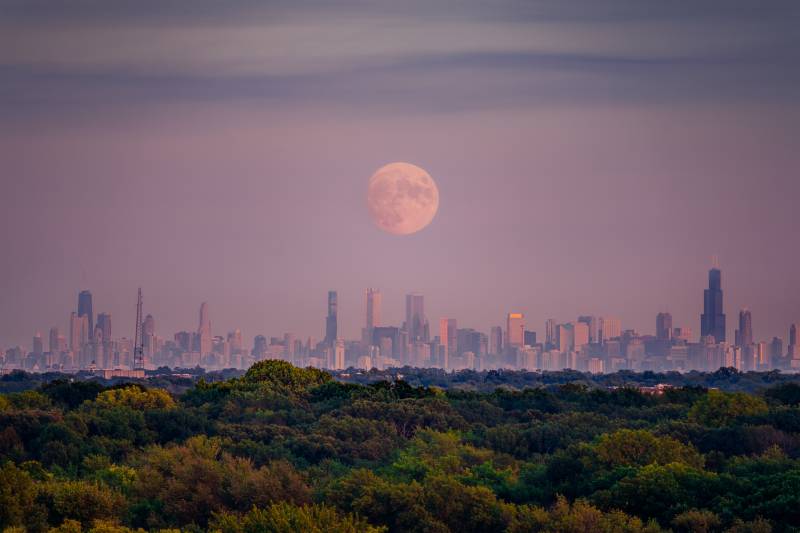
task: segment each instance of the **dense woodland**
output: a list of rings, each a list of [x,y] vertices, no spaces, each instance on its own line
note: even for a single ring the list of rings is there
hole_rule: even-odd
[[[654,396],[623,386],[613,390],[575,381],[512,390],[493,374],[489,383],[476,388],[414,386],[403,380],[348,384],[316,369],[299,369],[278,361],[259,362],[242,376],[224,380],[190,380],[164,389],[149,385],[59,379],[0,395],[0,531],[110,532],[137,530],[219,531],[223,533],[401,531],[436,532],[728,531],[737,532],[793,531],[800,528],[800,386],[776,375],[743,392],[685,385]]]

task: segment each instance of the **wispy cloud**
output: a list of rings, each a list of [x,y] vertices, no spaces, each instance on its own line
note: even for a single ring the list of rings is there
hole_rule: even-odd
[[[218,100],[257,99],[264,102],[438,110],[596,101],[666,101],[775,98],[794,101],[800,93],[800,37],[795,29],[800,9],[795,2],[773,2],[756,10],[750,2],[712,2],[693,5],[677,2],[642,3],[623,0],[569,3],[548,1],[483,3],[475,0],[457,4],[432,2],[313,2],[309,3],[236,1],[222,3],[210,0],[145,2],[80,0],[68,3],[0,0],[0,112],[7,116],[74,105],[134,105],[185,100]]]

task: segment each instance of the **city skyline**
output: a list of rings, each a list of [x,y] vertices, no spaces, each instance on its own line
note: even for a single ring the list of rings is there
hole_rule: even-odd
[[[379,325],[392,323],[401,324],[408,318],[414,304],[409,303],[416,299],[416,306],[422,306],[421,314],[427,327],[429,321],[424,311],[424,304],[418,298],[423,295],[418,292],[405,291],[398,305],[385,307],[383,296],[385,292],[378,288],[362,288],[362,300],[356,309],[349,308],[348,312],[340,318],[338,311],[339,290],[328,290],[326,325],[318,337],[329,342],[329,329],[334,338],[358,339],[363,335],[366,324],[365,313],[369,313],[368,309],[371,291],[374,291],[371,298],[377,298],[376,313]],[[657,309],[655,315],[657,320],[662,313],[669,315],[670,322],[674,321],[677,328],[687,328],[694,333],[694,340],[705,334],[712,334],[713,324],[706,328],[705,309],[708,305],[715,306],[714,298],[722,299],[720,269],[713,265],[708,272],[708,286],[705,290],[699,322],[694,325],[690,318],[678,319],[668,306],[662,306]],[[88,323],[98,325],[108,322],[107,328],[110,329],[111,318],[115,314],[104,310],[100,311],[94,304],[94,296],[91,290],[81,289],[78,293],[78,304],[76,310],[72,312],[79,319],[85,315]],[[722,314],[722,329],[725,333],[722,342],[728,340],[733,344],[738,344],[739,329],[742,325],[742,313],[746,313],[750,341],[754,336],[750,307],[745,305],[738,309],[728,309],[729,312]],[[73,321],[68,314],[66,324],[57,323],[50,326],[34,328],[31,334],[26,337],[16,334],[17,338],[27,338],[28,342],[4,343],[0,342],[0,348],[8,348],[17,345],[25,347],[29,345],[31,336],[56,328],[65,333],[65,337],[70,346],[75,335],[75,328],[83,327],[86,335],[94,335],[94,329]],[[546,324],[549,319],[561,320],[540,309],[532,311],[521,311],[523,322],[526,314],[531,317],[524,327],[538,332],[543,337],[546,333]],[[774,337],[786,339],[789,325],[800,322],[800,317],[786,319],[786,325],[766,327],[759,323],[755,336],[762,335],[760,331],[767,331],[763,335],[764,340]],[[641,333],[658,335],[658,325],[650,331],[647,327],[637,327],[633,324],[645,324],[652,321],[650,317],[633,320],[621,318],[621,314],[605,313],[606,316],[614,316],[626,325],[625,329],[633,329]],[[502,321],[505,332],[510,311],[505,311],[501,318],[485,324],[471,324],[486,332]],[[126,328],[126,323],[135,323],[131,312],[131,319],[117,322],[116,331],[120,332],[120,337],[133,337],[133,326]],[[301,328],[271,328],[267,326],[250,336],[280,331],[302,332]],[[432,319],[435,323],[430,330],[430,337],[438,333],[439,320],[447,315],[443,314]],[[203,300],[200,313],[200,326],[195,327],[198,331],[203,328],[203,313],[209,303]],[[577,317],[579,323],[586,311],[582,311],[566,317],[568,321]],[[345,333],[339,335],[342,317],[349,327]],[[174,318],[162,317],[159,324],[168,324],[177,322]],[[738,316],[738,320],[735,324],[725,320],[726,315]],[[174,331],[191,330],[189,325],[175,328]],[[242,329],[235,325],[220,328],[225,330]],[[603,312],[585,316],[595,318],[603,316]],[[307,336],[316,336],[312,325]],[[535,316],[548,316],[543,320],[535,321]],[[146,310],[152,320],[155,313],[151,310]],[[456,317],[460,323],[467,323],[466,319]],[[122,312],[119,318],[126,318],[126,313]],[[354,298],[347,298],[347,302],[354,302]],[[222,323],[231,323],[223,317]],[[709,305],[709,294],[713,294]],[[393,317],[389,320],[381,317]],[[724,312],[724,304],[720,302]]]
[[[754,336],[751,310],[741,308],[733,343],[726,342],[722,273],[716,265],[708,271],[708,288],[703,290],[703,310],[699,318],[699,335],[694,335],[691,325],[675,325],[672,314],[661,310],[655,317],[655,331],[639,331],[623,325],[619,317],[584,315],[563,323],[549,317],[544,324],[544,337],[537,337],[537,327],[527,322],[524,312],[514,311],[506,313],[506,325],[487,328],[458,327],[457,318],[441,317],[432,329],[425,312],[425,296],[414,292],[405,295],[405,320],[399,325],[382,324],[382,295],[379,288],[365,288],[361,337],[348,339],[338,332],[338,291],[327,291],[327,309],[321,341],[317,342],[314,335],[298,335],[290,331],[277,336],[261,333],[254,336],[252,351],[246,348],[241,328],[214,335],[208,302],[201,302],[197,330],[175,332],[172,339],[158,334],[154,315],[143,316],[141,288],[138,292],[134,338],[112,335],[112,314],[105,312],[94,313],[92,292],[85,289],[78,293],[76,311],[70,312],[68,338],[57,325],[50,328],[46,353],[41,331],[33,336],[30,353],[18,346],[4,351],[2,369],[21,368],[40,371],[85,369],[135,371],[158,366],[219,368],[244,368],[263,359],[284,359],[298,365],[332,369],[413,366],[443,368],[449,370],[503,368],[558,370],[565,368],[594,372],[610,372],[622,369],[639,370],[711,370],[724,365],[746,370],[783,369],[793,371],[800,369],[800,349],[796,341],[796,323],[790,324],[785,353],[782,336],[762,341]],[[93,332],[88,331],[88,323],[97,323]]]

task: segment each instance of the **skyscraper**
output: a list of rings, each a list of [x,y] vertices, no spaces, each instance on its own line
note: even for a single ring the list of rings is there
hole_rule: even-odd
[[[501,326],[493,326],[490,331],[489,346],[489,355],[499,355],[503,353],[503,330]]]
[[[546,320],[545,329],[545,349],[552,349],[556,344],[556,322],[554,318],[550,318]]]
[[[666,341],[672,339],[673,329],[673,324],[672,315],[668,312],[661,312],[657,314],[656,321],[656,336],[658,340]]]
[[[520,313],[508,313],[507,317],[506,340],[506,345],[510,347],[520,347],[524,346],[524,331],[525,327],[524,320],[524,314]]]
[[[37,331],[33,338],[33,347],[32,351],[35,355],[39,356],[44,353],[43,345],[43,341],[41,333]]]
[[[439,330],[440,341],[440,345],[444,347],[445,353],[450,357],[458,355],[457,319],[451,318],[440,318],[440,332]]]
[[[791,346],[796,346],[797,344],[797,324],[791,324],[789,332],[788,345]]]
[[[233,331],[228,333],[227,338],[228,343],[230,344],[231,350],[234,354],[240,352],[243,348],[243,338],[242,333],[240,329],[236,329]]]
[[[143,322],[142,331],[144,336],[151,336],[155,335],[156,326],[154,317],[149,313],[145,318]]]
[[[381,309],[382,297],[379,289],[369,288],[366,291],[366,327],[370,334],[373,328],[381,325]]]
[[[780,361],[784,357],[783,348],[783,343],[782,339],[774,336],[770,343],[769,348],[769,356],[772,363],[774,365]]]
[[[70,314],[70,326],[69,349],[76,355],[80,353],[81,349],[88,341],[89,334],[88,327],[88,315],[79,316],[75,311]]]
[[[203,302],[200,307],[198,333],[197,331],[199,345],[198,350],[201,356],[212,353],[213,349],[213,341],[211,331],[211,326],[208,306],[207,302]]]
[[[107,313],[100,313],[97,317],[97,327],[101,330],[103,339],[105,341],[109,341],[112,339],[111,318],[111,314]]]
[[[337,304],[338,297],[336,291],[328,291],[328,300],[326,322],[326,327],[325,342],[328,346],[332,346],[334,341],[338,338],[338,302]]]
[[[560,324],[556,326],[556,348],[562,352],[567,352],[574,349],[575,341],[575,333],[574,324],[571,323],[567,324]]]
[[[750,311],[746,309],[742,309],[739,314],[739,326],[735,333],[735,345],[742,347],[750,346],[753,342],[752,320]]]
[[[621,336],[621,322],[619,318],[605,317],[600,317],[599,322],[599,334],[598,332],[599,342],[606,342],[610,340]]]
[[[596,343],[598,334],[597,325],[597,320],[595,316],[590,315],[578,316],[578,322],[581,322],[587,324],[589,331],[589,343]]]
[[[92,335],[94,331],[94,320],[92,298],[92,293],[88,290],[84,290],[79,293],[78,302],[78,316],[87,316],[89,335]]]
[[[704,311],[701,317],[701,337],[713,336],[716,342],[721,343],[726,341],[726,334],[725,315],[723,311],[723,293],[721,287],[721,271],[717,268],[712,268],[709,272],[709,288],[704,290]]]
[[[413,293],[406,295],[406,326],[409,336],[409,341],[421,340],[427,342],[426,327],[427,322],[424,311],[424,295]]]
[[[589,343],[590,334],[589,325],[585,322],[578,321],[578,322],[573,324],[573,349],[579,352],[581,348]]]
[[[49,332],[49,351],[52,353],[58,353],[60,350],[59,342],[60,332],[58,327],[52,327]]]

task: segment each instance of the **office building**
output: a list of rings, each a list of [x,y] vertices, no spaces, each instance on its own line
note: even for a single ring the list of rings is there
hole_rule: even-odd
[[[111,341],[112,339],[111,314],[107,313],[101,313],[97,315],[97,326],[100,330],[104,341]]]
[[[621,323],[620,319],[611,317],[600,317],[598,329],[599,329],[598,340],[600,342],[606,342],[621,336]]]
[[[78,300],[78,316],[87,316],[88,331],[90,335],[94,333],[94,321],[92,295],[89,290],[84,290],[79,293]]]
[[[724,313],[723,300],[723,292],[721,288],[721,271],[717,268],[713,268],[709,271],[708,280],[709,288],[704,290],[704,310],[701,316],[701,337],[712,336],[716,342],[721,343],[726,341],[726,318]]]
[[[427,328],[426,325],[427,321],[425,316],[424,307],[424,295],[413,293],[406,295],[406,315],[405,328],[408,333],[409,341],[421,340],[427,342],[428,340],[426,333]]]
[[[500,326],[493,326],[490,330],[489,343],[488,354],[495,356],[499,355],[503,353],[504,347],[503,328]]]
[[[671,313],[667,312],[661,312],[657,314],[656,321],[656,339],[663,341],[668,341],[672,339],[673,331],[673,322]]]
[[[742,309],[739,314],[739,326],[735,333],[735,346],[746,347],[752,345],[753,343],[752,319],[750,310]]]
[[[590,315],[578,316],[578,322],[586,324],[588,328],[589,334],[589,343],[594,343],[598,342],[598,334],[597,317]]]
[[[207,302],[203,302],[201,305],[199,315],[199,324],[197,333],[198,343],[198,351],[201,356],[204,356],[212,353],[213,349],[213,340],[211,332],[211,325],[209,312],[209,308]]]
[[[524,346],[524,331],[525,327],[524,320],[524,314],[520,313],[512,313],[507,314],[506,341],[506,346],[511,347],[520,347]]]
[[[336,291],[328,291],[328,298],[326,322],[325,337],[325,345],[332,346],[334,342],[338,337],[338,296]]]

